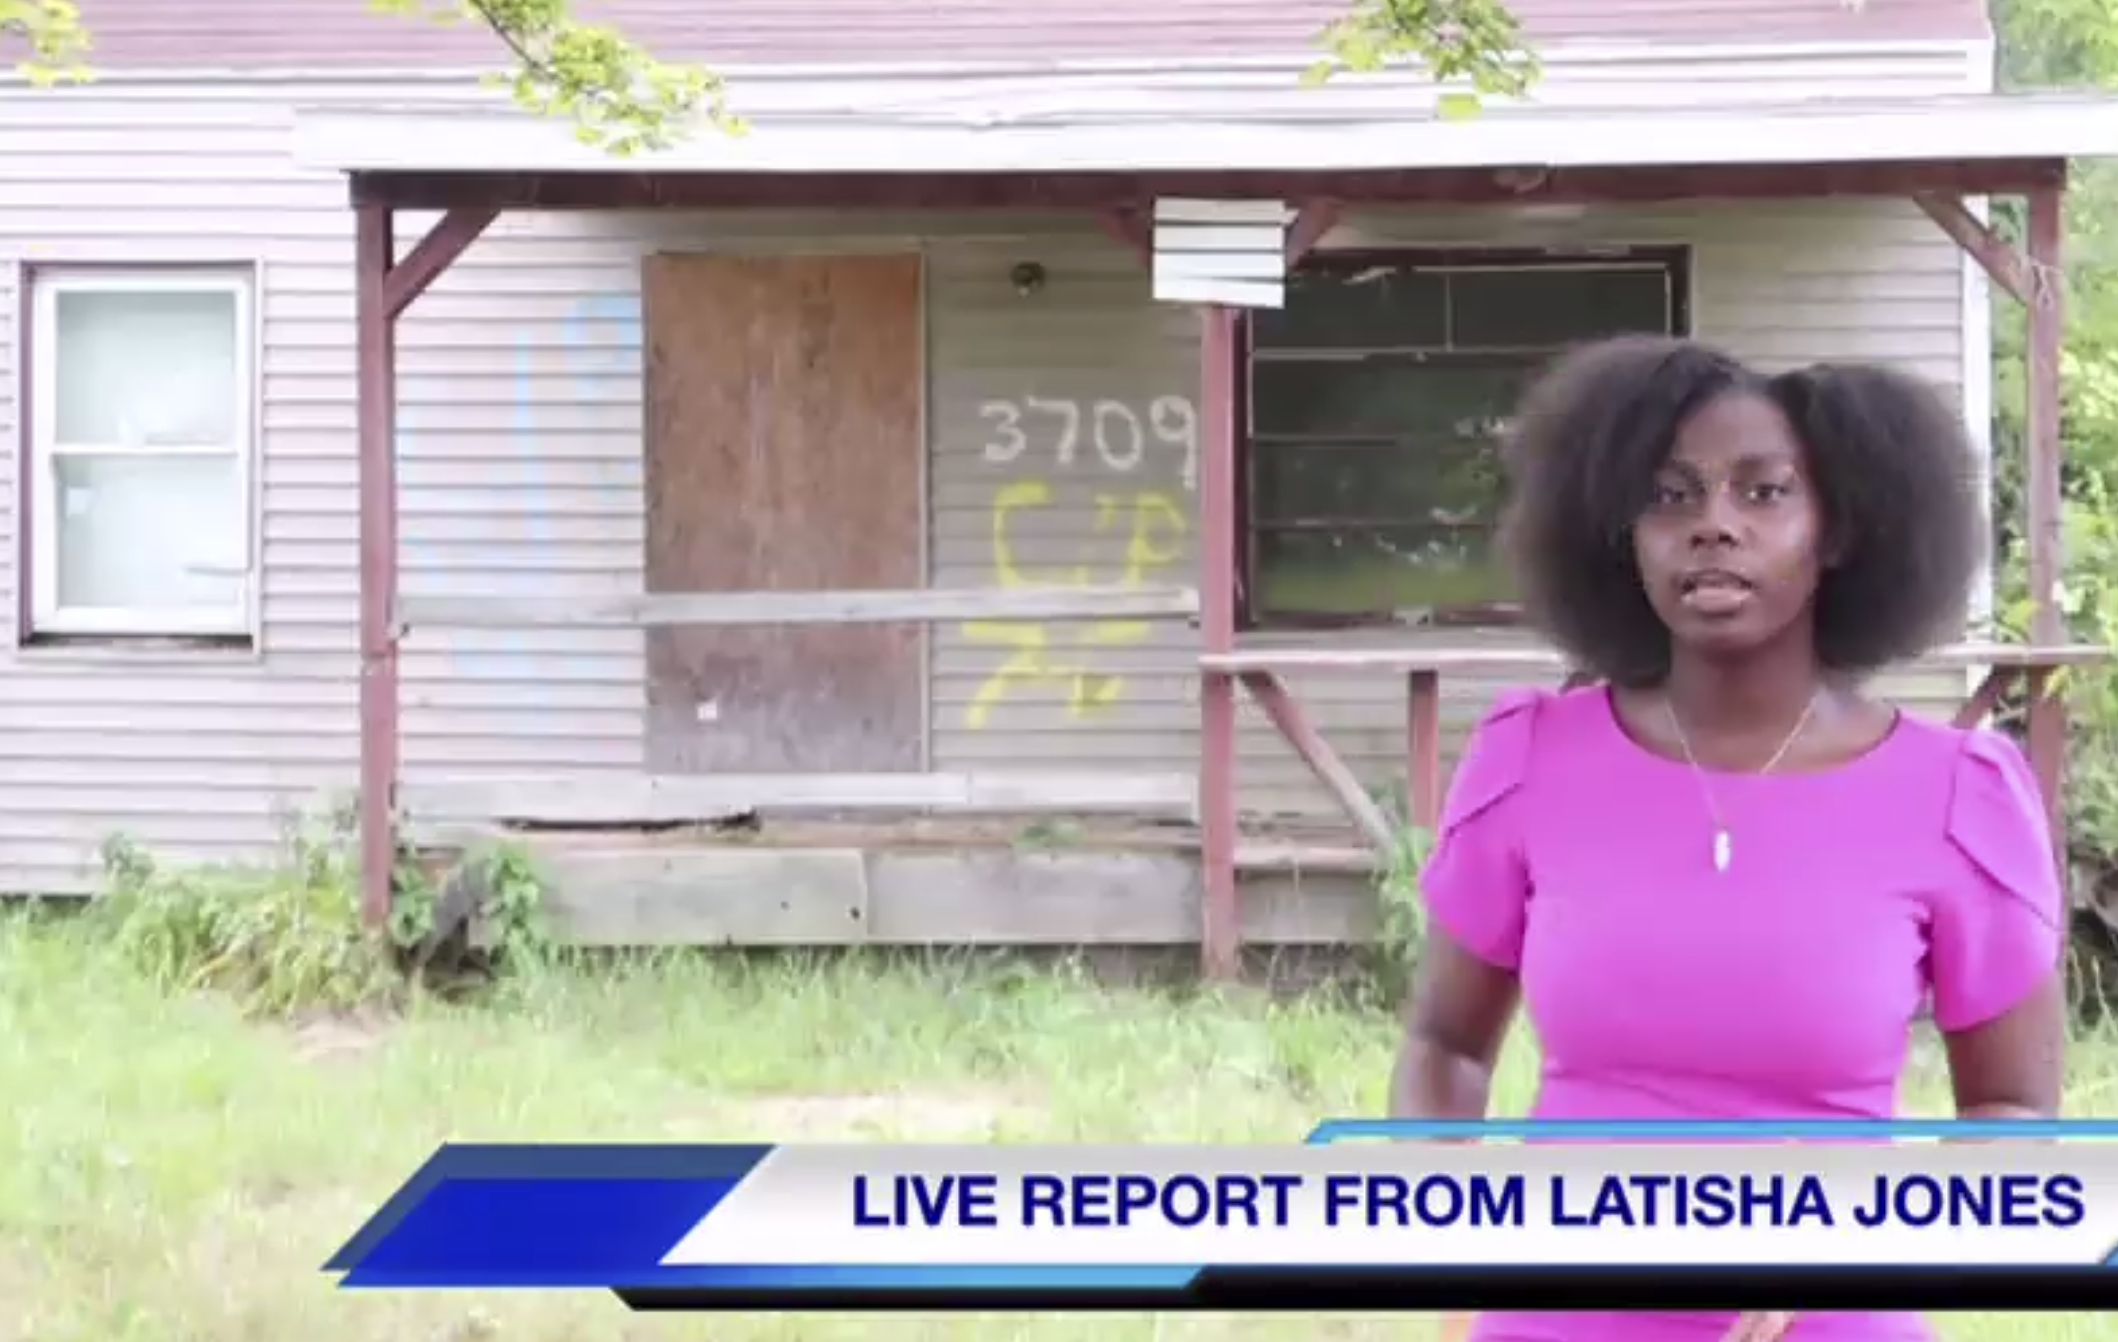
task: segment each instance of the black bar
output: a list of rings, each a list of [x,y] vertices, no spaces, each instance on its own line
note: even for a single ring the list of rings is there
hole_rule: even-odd
[[[981,1311],[1132,1312],[1199,1311],[1697,1311],[2074,1312],[2118,1309],[2118,1268],[1999,1268],[1928,1269],[1817,1268],[1760,1270],[1595,1268],[1459,1269],[1208,1268],[1186,1288],[1170,1290],[937,1289],[719,1290],[682,1287],[620,1289],[618,1298],[635,1311],[738,1312],[911,1312],[929,1314]]]

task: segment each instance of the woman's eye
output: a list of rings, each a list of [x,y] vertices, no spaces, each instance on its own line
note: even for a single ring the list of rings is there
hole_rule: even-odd
[[[1775,481],[1752,486],[1750,492],[1752,499],[1761,502],[1772,502],[1786,497],[1790,491],[1787,485]]]
[[[1660,507],[1676,506],[1682,503],[1687,496],[1686,491],[1680,486],[1663,484],[1659,484],[1654,487],[1652,498],[1654,505]]]

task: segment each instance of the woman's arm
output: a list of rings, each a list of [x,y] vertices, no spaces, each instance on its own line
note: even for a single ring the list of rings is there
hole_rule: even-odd
[[[1494,1068],[1520,995],[1517,975],[1479,959],[1431,922],[1390,1088],[1390,1113],[1393,1118],[1439,1120],[1480,1119],[1486,1116]]]
[[[2029,996],[1997,1018],[1944,1035],[1956,1111],[1960,1118],[1996,1120],[2051,1118],[2057,1115],[2061,1104],[2066,1027],[2063,977],[2056,968]]]
[[[1405,1034],[1391,1078],[1389,1114],[1392,1118],[1422,1120],[1476,1120],[1486,1117],[1494,1067],[1520,996],[1517,974],[1482,961],[1430,920],[1414,991],[1406,1013]],[[1443,1319],[1442,1342],[1469,1342],[1477,1316],[1460,1312]]]

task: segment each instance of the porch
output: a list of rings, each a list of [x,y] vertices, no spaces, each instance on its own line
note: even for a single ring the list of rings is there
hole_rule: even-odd
[[[702,912],[680,936],[707,941],[1197,940],[1211,973],[1231,972],[1244,941],[1333,940],[1358,933],[1367,873],[1395,827],[1287,685],[1294,675],[1388,674],[1405,687],[1404,765],[1411,822],[1431,826],[1441,796],[1443,681],[1559,682],[1567,672],[1551,652],[1493,633],[1399,626],[1310,637],[1239,635],[1238,310],[1205,306],[1197,410],[1198,588],[1097,583],[937,588],[915,567],[897,590],[846,586],[765,592],[668,591],[618,600],[399,599],[397,580],[391,332],[395,319],[501,213],[511,209],[881,207],[1077,209],[1153,258],[1147,211],[1156,199],[1225,197],[1289,202],[1284,257],[1298,261],[1346,209],[1447,204],[1579,205],[1909,197],[2031,311],[2029,531],[2038,620],[2028,646],[1964,643],[1921,667],[1977,682],[1957,716],[1979,721],[2013,681],[2031,690],[2031,752],[2056,813],[2065,727],[2050,673],[2104,654],[2067,644],[2052,595],[2059,570],[2058,381],[2060,295],[2054,284],[2065,157],[2118,145],[2109,108],[1987,98],[1962,108],[1878,105],[1836,120],[1799,108],[1702,115],[1654,114],[1659,140],[1617,115],[1567,125],[1524,112],[1438,128],[1448,139],[1391,147],[1392,160],[1451,164],[1414,170],[1376,164],[1377,143],[1325,125],[1298,147],[1263,133],[1226,145],[1218,169],[1179,162],[1182,126],[1146,145],[1096,146],[1077,170],[1043,174],[1004,154],[972,167],[958,147],[888,178],[836,162],[780,172],[683,161],[622,175],[540,140],[488,150],[497,171],[465,176],[424,160],[454,152],[431,134],[371,131],[365,150],[342,138],[335,165],[351,171],[360,242],[364,854],[368,872],[387,873],[401,816],[533,832],[566,883],[606,911],[662,894]],[[885,670],[906,629],[966,620],[992,626],[1153,624],[1179,635],[1195,626],[1200,756],[1197,774],[1003,768],[932,772],[917,754],[858,769],[651,771],[624,785],[600,779],[443,780],[399,788],[397,660],[404,640],[436,627],[602,626],[723,650],[760,630],[875,634],[866,642],[780,644],[766,661],[791,683],[820,661]],[[1346,812],[1345,828],[1244,824],[1235,799],[1238,686]],[[1999,241],[1968,202],[2007,194],[2027,197],[2031,221],[2026,254]],[[445,210],[442,222],[399,260],[391,223],[397,210]],[[1660,161],[1610,164],[1608,144],[1649,145]],[[1008,906],[1062,910],[1059,921],[992,914]],[[387,909],[386,877],[366,887],[371,915]],[[1369,161],[1294,171],[1339,155]],[[1070,837],[1056,845],[1034,838],[1056,826]]]

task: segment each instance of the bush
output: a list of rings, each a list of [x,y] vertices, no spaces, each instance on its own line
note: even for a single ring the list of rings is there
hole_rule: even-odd
[[[350,808],[295,822],[275,859],[258,865],[164,866],[122,835],[103,846],[105,890],[89,913],[127,962],[167,991],[223,991],[254,1015],[395,1008],[417,987],[462,986],[467,966],[476,980],[541,960],[550,950],[541,919],[542,884],[524,853],[504,847],[471,856],[438,887],[406,854],[393,878],[393,913],[386,933],[370,932],[361,918],[359,874]],[[468,929],[475,922],[486,929],[484,950],[470,952]]]

